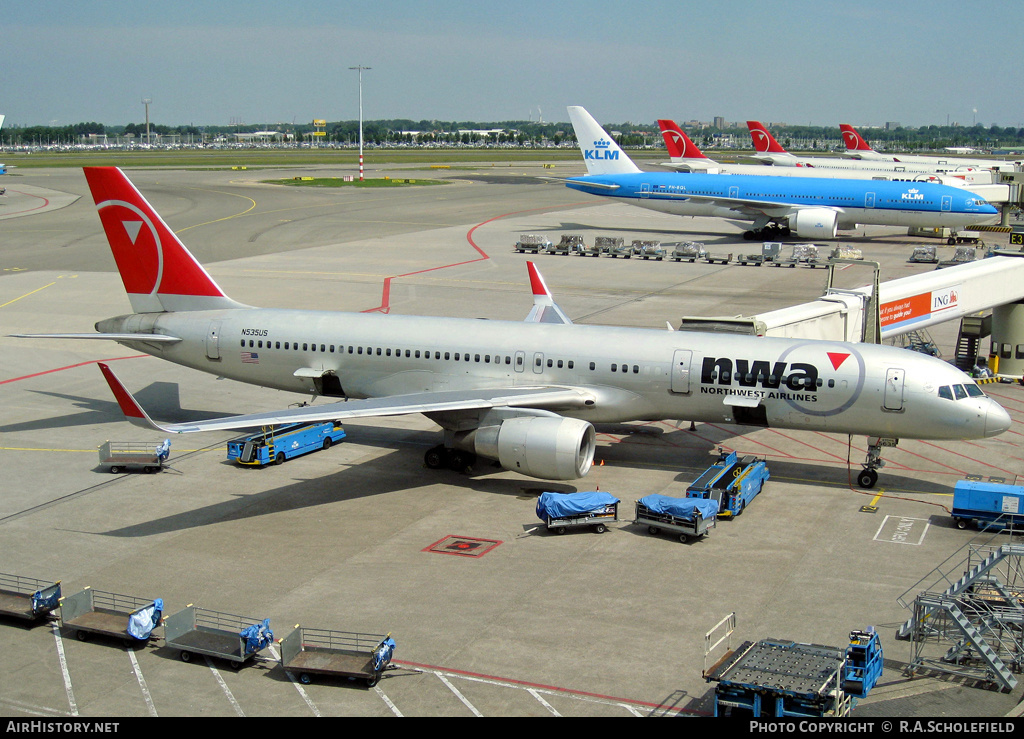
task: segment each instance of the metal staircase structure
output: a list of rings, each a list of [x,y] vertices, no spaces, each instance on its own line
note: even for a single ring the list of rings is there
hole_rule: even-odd
[[[995,537],[1007,540],[1007,534],[989,535],[986,544],[970,542],[897,599],[903,607],[912,609],[912,615],[897,632],[897,638],[911,641],[912,655],[905,672],[912,675],[922,670],[932,670],[993,684],[1005,693],[1011,691],[1019,683],[1015,676],[1024,666],[1024,545],[1016,543],[992,544]],[[910,592],[917,592],[911,604],[908,600]]]

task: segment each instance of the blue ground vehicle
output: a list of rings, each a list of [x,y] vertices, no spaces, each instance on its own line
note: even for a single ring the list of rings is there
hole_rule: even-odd
[[[270,464],[281,464],[288,459],[321,449],[328,449],[333,443],[343,440],[346,435],[341,423],[328,421],[308,424],[292,424],[268,428],[256,434],[229,441],[227,447],[227,458],[248,466],[264,466]]]
[[[974,522],[979,528],[996,530],[1011,526],[1018,529],[1024,526],[1024,486],[1017,486],[988,481],[964,479],[955,484],[951,514],[958,528],[966,529],[969,523]]]
[[[764,460],[747,454],[740,459],[735,451],[726,454],[721,452],[718,461],[710,467],[687,488],[686,497],[708,499],[717,501],[719,505],[718,516],[726,518],[740,515],[746,507],[761,490],[765,481],[769,479],[770,474]]]

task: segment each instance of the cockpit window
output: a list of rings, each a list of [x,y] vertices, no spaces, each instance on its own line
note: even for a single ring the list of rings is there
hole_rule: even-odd
[[[974,383],[962,384],[938,387],[938,397],[951,400],[959,400],[967,398],[984,397],[984,393],[980,387]]]
[[[976,384],[971,383],[965,385],[966,390],[969,397],[977,397],[984,396],[984,393],[980,387]]]

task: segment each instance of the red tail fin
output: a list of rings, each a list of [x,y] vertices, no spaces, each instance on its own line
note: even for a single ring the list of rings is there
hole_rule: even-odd
[[[687,159],[708,159],[674,121],[658,119],[658,123],[670,155],[674,159],[680,158]]]
[[[242,307],[225,294],[124,174],[117,167],[85,167],[84,171],[112,252],[134,311],[138,313]]]
[[[840,127],[846,149],[853,152],[869,152],[874,150],[870,146],[856,130],[851,126],[847,124],[841,124]]]
[[[748,128],[750,132],[754,145],[755,149],[758,153],[778,153],[783,154],[787,153],[786,151],[767,130],[767,128],[757,121],[747,121]]]

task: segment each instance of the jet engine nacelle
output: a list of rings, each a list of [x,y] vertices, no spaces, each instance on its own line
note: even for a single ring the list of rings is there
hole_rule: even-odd
[[[473,435],[474,452],[480,456],[496,460],[505,469],[540,479],[571,480],[585,476],[590,471],[595,451],[595,428],[588,422],[577,419],[552,416],[524,416],[505,419],[498,425],[478,428]]]
[[[838,212],[827,208],[805,208],[797,211],[795,215],[790,217],[790,229],[802,238],[817,239],[835,239],[837,231]]]

